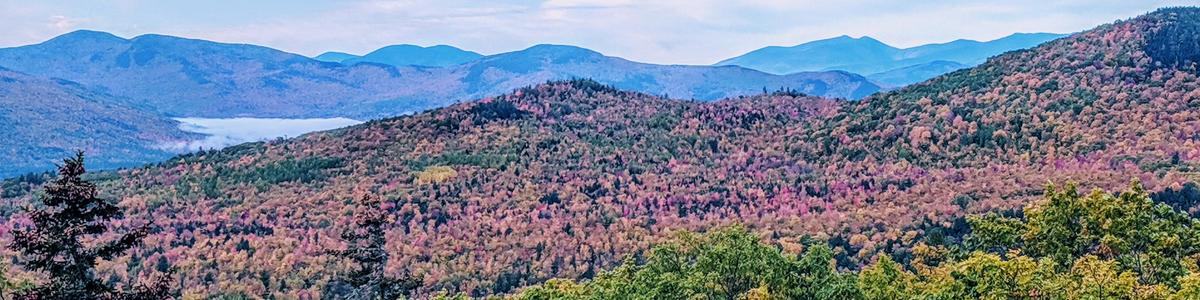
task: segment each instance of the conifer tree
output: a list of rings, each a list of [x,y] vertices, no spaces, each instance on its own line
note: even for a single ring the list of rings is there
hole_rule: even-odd
[[[342,232],[342,237],[349,245],[347,249],[329,251],[334,255],[351,261],[356,264],[355,268],[347,274],[336,285],[349,287],[332,292],[333,299],[392,300],[405,297],[418,286],[420,281],[409,276],[395,277],[387,274],[385,268],[390,255],[386,249],[386,225],[390,223],[385,210],[381,209],[381,200],[365,194],[355,210],[354,227]]]
[[[26,258],[23,265],[26,270],[42,272],[48,275],[45,282],[18,295],[16,299],[166,299],[170,297],[167,279],[164,275],[150,285],[139,285],[126,290],[117,290],[95,275],[95,263],[101,259],[110,260],[137,245],[149,233],[149,225],[142,226],[113,238],[106,238],[111,224],[124,217],[120,208],[109,201],[98,198],[96,185],[81,178],[85,173],[84,158],[81,150],[74,158],[65,159],[59,170],[58,178],[44,187],[45,194],[40,198],[43,207],[27,209],[33,226],[13,229],[11,247]]]

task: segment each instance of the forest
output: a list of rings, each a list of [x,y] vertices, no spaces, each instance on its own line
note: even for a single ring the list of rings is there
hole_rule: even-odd
[[[741,226],[721,227],[700,235],[684,231],[669,241],[654,247],[643,261],[627,260],[618,267],[581,282],[557,279],[525,289],[509,298],[519,299],[918,299],[1200,299],[1200,230],[1200,222],[1182,212],[1152,201],[1141,185],[1135,182],[1129,189],[1119,193],[1097,190],[1081,193],[1074,184],[1063,187],[1048,186],[1043,198],[1026,206],[1021,217],[1007,217],[992,213],[968,217],[969,230],[958,244],[944,245],[917,244],[909,261],[899,262],[889,255],[880,255],[860,272],[844,271],[833,265],[833,251],[823,242],[805,243],[801,249],[786,250]]]
[[[254,143],[184,155],[157,164],[114,171],[72,174],[95,188],[95,197],[120,209],[121,215],[105,214],[109,230],[85,234],[130,245],[85,265],[99,288],[123,295],[152,290],[165,276],[179,299],[320,299],[340,295],[408,295],[412,297],[623,298],[655,297],[713,299],[819,298],[876,299],[1189,299],[1196,295],[1196,234],[1192,217],[1200,213],[1196,172],[1200,159],[1200,80],[1192,38],[1170,39],[1163,36],[1200,32],[1200,8],[1170,8],[1085,31],[1026,50],[1006,53],[975,67],[858,101],[811,97],[786,90],[705,103],[618,90],[587,79],[551,82],[452,106],[294,138]],[[57,206],[50,189],[65,177],[61,174],[31,174],[3,181],[0,205],[0,242],[8,271],[2,287],[27,291],[53,283],[45,270],[28,264],[38,253],[21,252],[19,232],[39,229],[39,212]]]

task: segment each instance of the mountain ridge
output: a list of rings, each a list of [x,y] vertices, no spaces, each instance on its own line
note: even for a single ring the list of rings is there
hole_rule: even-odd
[[[825,96],[855,98],[864,96],[868,92],[851,93],[860,86],[872,84],[858,78],[842,76],[838,79],[850,84],[840,93],[823,94],[827,87],[843,83],[829,80],[840,75],[813,73],[796,76],[755,75],[761,82],[742,81],[728,92],[720,92],[724,74],[711,74],[712,79],[691,79],[683,83],[668,81],[676,71],[692,76],[729,69],[709,67],[653,65],[612,58],[585,67],[609,70],[601,72],[585,69],[558,68],[527,78],[520,77],[531,72],[506,72],[507,78],[488,78],[491,82],[514,81],[523,83],[495,87],[479,82],[463,82],[468,76],[462,65],[441,67],[397,66],[373,63],[347,65],[319,61],[298,55],[255,45],[222,43],[152,34],[125,39],[97,31],[76,31],[36,45],[0,49],[0,65],[34,75],[67,79],[128,98],[146,101],[160,113],[175,116],[198,117],[333,117],[342,116],[359,118],[382,117],[428,109],[459,101],[502,93],[531,83],[591,76],[602,82],[620,84],[629,77],[645,78],[636,84],[626,84],[627,88],[653,93],[665,93],[705,100],[760,91],[766,83],[768,88],[787,87]],[[488,56],[492,59],[526,59],[548,45],[541,45],[517,51]],[[510,66],[492,66],[476,63],[471,67],[512,71]],[[466,86],[476,86],[470,90],[460,90]],[[618,73],[616,68],[631,68]]]
[[[349,64],[320,61],[262,46],[223,43],[153,34],[127,39],[99,31],[75,31],[39,44],[0,49],[0,66],[41,78],[60,78],[78,83],[80,88],[127,100],[129,107],[143,110],[135,116],[145,117],[148,124],[163,124],[163,118],[323,118],[346,117],[363,120],[413,113],[469,100],[503,94],[522,87],[553,80],[591,78],[626,89],[705,101],[778,89],[788,89],[810,94],[834,97],[860,98],[880,90],[876,84],[861,76],[839,72],[817,72],[778,76],[739,67],[672,66],[638,63],[573,46],[538,45],[517,51],[492,55],[448,67],[396,66],[372,62]],[[165,157],[163,152],[120,141],[114,131],[97,135],[98,139],[107,139],[120,149],[99,149],[103,152],[126,151],[148,163]],[[65,128],[71,118],[62,118],[57,125],[43,128]],[[42,164],[23,171],[49,171],[49,165]],[[0,164],[13,164],[17,162],[0,159]],[[58,155],[62,151],[46,151]]]
[[[855,38],[844,35],[800,44],[793,46],[770,46],[751,51],[745,54],[720,61],[714,65],[740,65],[774,74],[784,74],[802,71],[842,70],[866,75],[890,72],[896,74],[906,68],[938,61],[951,61],[969,66],[979,65],[987,58],[1007,51],[1028,48],[1044,42],[1065,36],[1061,34],[1041,33],[1015,33],[1004,37],[988,41],[979,41],[964,39],[943,43],[928,44],[904,48],[893,47],[868,36]],[[906,84],[928,79],[933,77],[919,73],[897,76],[902,77],[910,77],[915,79],[898,82]]]

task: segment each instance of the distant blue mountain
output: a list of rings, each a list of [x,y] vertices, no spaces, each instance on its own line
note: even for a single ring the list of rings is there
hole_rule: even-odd
[[[934,61],[928,63],[918,64],[873,74],[867,75],[867,78],[889,87],[896,87],[903,86],[919,82],[944,74],[968,67],[967,65],[951,61]]]
[[[708,100],[759,93],[764,89],[790,88],[811,95],[857,99],[878,92],[881,88],[860,75],[843,72],[805,72],[786,75],[774,75],[738,66],[724,66],[720,67],[646,64],[609,56],[590,50],[574,46],[552,45],[537,45],[523,50],[489,56],[451,68],[454,73],[463,75],[462,82],[468,84],[467,92],[476,95],[489,95],[522,87],[565,78],[590,78],[622,89],[687,99]]]
[[[1000,39],[984,42],[969,40],[958,40],[946,43],[925,45],[902,49],[891,46],[869,37],[855,38],[843,36],[811,42],[789,47],[770,46],[719,62],[715,65],[737,65],[775,74],[787,74],[796,72],[840,70],[861,74],[881,74],[887,72],[889,78],[906,78],[897,82],[917,82],[938,75],[928,71],[939,68],[947,69],[945,62],[924,67],[913,67],[939,61],[952,62],[968,66],[978,65],[990,57],[1009,51],[1029,48],[1066,35],[1047,33],[1018,33]],[[911,74],[901,74],[905,70],[916,72]]]
[[[319,61],[340,63],[350,59],[359,58],[359,56],[347,53],[331,51],[332,52],[326,52],[319,55],[313,58]]]
[[[158,160],[171,154],[155,146],[200,138],[180,131],[172,117],[228,118],[245,116],[281,118],[348,117],[361,120],[393,116],[499,94],[552,80],[587,78],[628,90],[686,99],[713,100],[785,88],[816,96],[861,98],[881,89],[863,76],[839,71],[774,75],[738,66],[687,66],[638,63],[573,46],[539,45],[523,50],[482,57],[444,67],[360,63],[350,64],[325,62],[261,46],[221,43],[160,35],[144,35],[128,39],[97,31],[77,31],[34,45],[0,49],[0,122],[0,134],[10,143],[0,146],[0,177],[28,171],[49,170],[52,162],[76,145],[98,154],[103,167],[126,166]]]
[[[77,31],[34,45],[0,49],[0,65],[16,71],[43,77],[68,79],[96,90],[132,100],[156,113],[174,117],[347,117],[364,120],[438,107],[454,102],[505,93],[517,88],[552,80],[587,78],[635,91],[702,100],[759,93],[764,89],[788,88],[818,96],[860,98],[880,88],[862,76],[838,72],[815,72],[783,76],[768,74],[740,67],[679,66],[638,63],[571,46],[539,45],[523,50],[477,58],[466,62],[443,67],[404,65],[395,66],[381,63],[331,63],[256,45],[222,43],[160,35],[144,35],[128,39],[97,31]],[[437,46],[422,49],[448,53],[461,51]]]
[[[452,46],[440,45],[426,47],[404,44],[384,47],[360,57],[349,57],[340,61],[345,64],[354,64],[366,62],[397,66],[417,66],[442,67],[456,65],[477,59],[484,56],[478,53],[464,50]]]
[[[754,69],[774,74],[788,74],[797,72],[839,70],[863,74],[873,73],[871,66],[891,61],[900,49],[895,48],[869,37],[855,38],[844,36],[810,42],[790,47],[771,46],[759,49],[740,56],[722,61],[715,65],[736,65]]]
[[[998,39],[985,42],[961,39],[946,43],[924,45],[900,50],[900,61],[904,64],[926,63],[940,60],[957,62],[965,65],[972,66],[985,62],[987,58],[1009,51],[1031,48],[1045,42],[1067,36],[1063,34],[1043,33],[1017,33]]]

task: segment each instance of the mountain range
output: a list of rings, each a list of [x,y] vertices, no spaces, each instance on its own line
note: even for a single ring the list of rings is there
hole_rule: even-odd
[[[855,38],[844,36],[810,42],[790,47],[771,46],[755,50],[745,54],[719,62],[715,65],[737,65],[775,74],[786,74],[798,72],[839,70],[862,74],[890,86],[901,86],[925,80],[944,73],[938,71],[977,65],[984,62],[987,58],[1009,51],[1029,48],[1066,35],[1046,33],[1018,33],[994,40],[985,42],[961,39],[946,43],[928,44],[904,49],[891,46],[870,37]]]
[[[101,32],[77,31],[34,45],[0,49],[0,66],[33,75],[74,81],[98,90],[143,102],[157,112],[172,116],[197,117],[330,117],[377,118],[424,110],[464,100],[502,93],[531,83],[585,77],[632,90],[706,100],[760,92],[764,89],[788,88],[811,94],[831,97],[860,98],[876,91],[878,87],[859,76],[842,72],[816,72],[791,75],[771,75],[736,67],[680,66],[643,64],[607,56],[577,47],[541,45],[518,51],[493,55],[464,64],[445,67],[397,66],[375,63],[342,64],[324,62],[260,46],[221,43],[159,35],[146,35],[125,39]]]
[[[501,94],[518,88],[553,80],[589,78],[625,89],[675,97],[705,100],[760,93],[765,90],[786,89],[814,95],[858,99],[881,89],[863,76],[842,72],[811,72],[776,76],[741,67],[660,65],[633,62],[573,46],[539,45],[523,50],[481,57],[459,64],[441,67],[402,65],[369,62],[353,63],[325,62],[261,46],[222,43],[160,35],[145,35],[127,39],[96,31],[75,31],[35,45],[0,49],[0,66],[45,81],[63,80],[77,83],[73,93],[107,95],[130,104],[124,108],[138,109],[139,114],[123,114],[128,117],[139,117],[146,124],[175,124],[171,118],[187,117],[214,118],[250,117],[265,118],[316,118],[345,117],[362,120],[393,116],[435,108],[461,101]],[[106,145],[116,148],[95,150],[100,160],[126,160],[146,163],[165,156],[154,145],[175,140],[147,140],[137,144],[128,139],[110,140],[128,133],[105,132],[97,134],[63,136],[62,145]],[[51,169],[61,151],[18,143],[5,143],[0,152],[0,176]],[[48,118],[40,128],[14,127],[22,136],[36,136],[38,131],[68,132],[79,118]],[[78,113],[94,118],[122,114],[115,106],[93,105]],[[30,111],[55,111],[54,105],[45,98],[20,98]],[[131,135],[147,139],[191,136],[154,131]],[[13,93],[7,97],[31,97],[31,93]],[[108,153],[128,153],[123,158],[109,157]],[[429,47],[422,51],[443,51],[441,47]],[[378,50],[385,57],[392,47]],[[108,130],[116,127],[99,127],[95,130]]]
[[[1197,70],[1200,8],[1171,8],[1064,37],[1027,50],[1007,52],[976,66],[857,101],[808,96],[788,91],[701,102],[624,90],[593,80],[556,81],[446,107],[285,140],[247,144],[181,156],[159,164],[99,175],[99,187],[128,207],[133,224],[152,219],[161,229],[148,238],[137,258],[104,263],[101,268],[120,278],[129,269],[159,261],[176,266],[186,294],[231,298],[270,295],[317,298],[334,275],[352,268],[334,261],[327,250],[342,244],[336,233],[350,228],[354,201],[370,194],[385,200],[382,209],[395,218],[387,232],[390,273],[419,275],[422,296],[445,291],[479,297],[502,295],[552,278],[589,279],[624,260],[636,261],[649,255],[649,246],[688,230],[702,230],[738,221],[788,251],[807,247],[816,238],[834,247],[832,265],[860,268],[882,253],[913,254],[925,240],[965,224],[969,213],[1013,211],[1038,198],[1047,181],[1072,181],[1112,191],[1129,184],[1131,177],[1151,192],[1170,190],[1192,181],[1200,162],[1200,74]],[[577,51],[565,61],[535,57],[527,61],[492,58],[479,74],[541,72],[538,64],[587,65],[606,58]],[[8,180],[7,207],[26,203],[37,183]],[[532,53],[572,50],[548,45],[527,50]],[[475,73],[468,63],[459,72]]]

